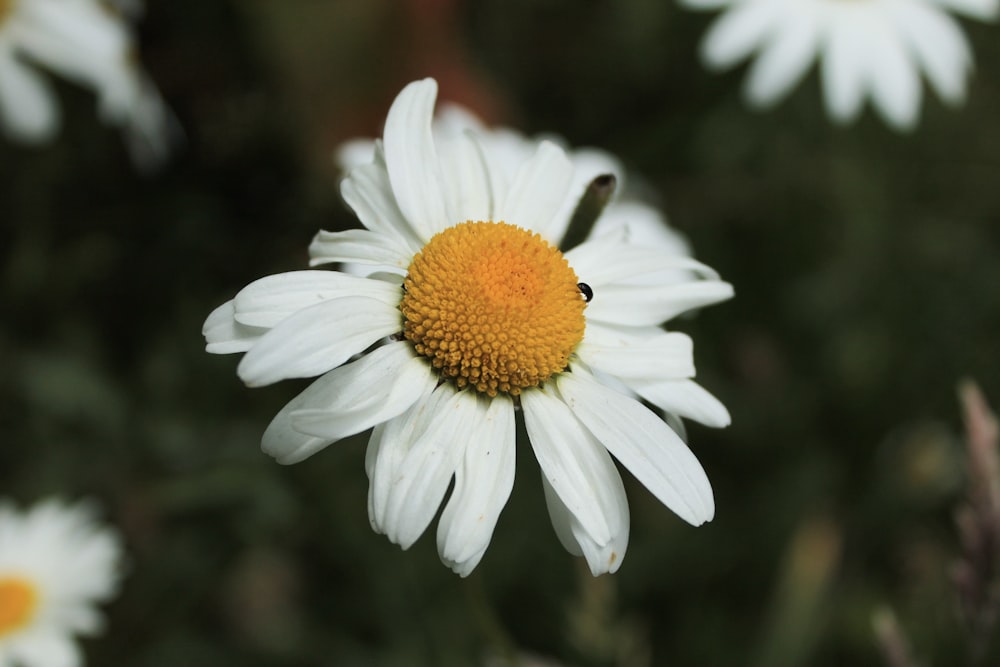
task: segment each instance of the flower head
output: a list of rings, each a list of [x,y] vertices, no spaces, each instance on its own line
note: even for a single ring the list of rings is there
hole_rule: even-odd
[[[102,619],[94,605],[110,598],[117,590],[121,548],[118,538],[114,532],[97,524],[86,505],[69,506],[53,499],[41,503],[22,514],[6,503],[0,504],[0,667],[72,667],[82,663],[80,652],[73,640],[74,635],[93,635],[101,629]]]
[[[897,130],[911,130],[916,124],[921,103],[921,73],[944,102],[956,107],[965,100],[967,79],[973,64],[971,49],[961,27],[948,11],[987,21],[995,17],[1000,6],[997,0],[682,0],[688,7],[726,10],[712,25],[702,44],[702,58],[710,68],[725,69],[735,65],[757,50],[758,55],[746,78],[745,95],[752,106],[767,107],[781,101],[819,58],[826,106],[833,119],[844,124],[856,119],[867,96],[885,121]]]
[[[154,168],[165,159],[169,150],[174,121],[155,87],[136,62],[134,41],[129,27],[119,14],[100,0],[0,0],[0,126],[8,137],[25,143],[38,143],[50,140],[59,128],[59,109],[52,90],[38,66],[94,91],[98,98],[98,111],[104,122],[124,129],[127,145],[134,162],[140,168]]]
[[[642,207],[606,208],[618,221],[566,253],[558,248],[590,179],[600,173],[551,141],[501,140],[470,122],[448,125],[433,116],[437,84],[427,79],[407,85],[389,110],[383,139],[369,146],[371,161],[353,166],[342,185],[342,195],[366,228],[318,235],[311,248],[313,264],[345,263],[352,272],[310,270],[274,275],[252,283],[208,316],[204,330],[210,353],[246,352],[237,373],[251,387],[294,377],[321,376],[277,415],[264,434],[263,449],[285,464],[300,461],[339,439],[373,428],[366,455],[371,526],[406,549],[425,531],[454,482],[437,527],[441,559],[464,577],[481,560],[514,482],[515,409],[519,406],[542,476],[549,513],[561,542],[571,551],[585,556],[594,574],[617,570],[625,553],[629,527],[628,504],[612,454],[658,498],[694,526],[714,517],[714,500],[706,474],[684,442],[644,401],[667,413],[722,427],[729,419],[724,406],[693,382],[692,342],[686,335],[664,331],[659,325],[679,313],[731,297],[732,289],[709,268],[677,253],[675,247],[651,231]],[[636,244],[632,235],[658,240]]]

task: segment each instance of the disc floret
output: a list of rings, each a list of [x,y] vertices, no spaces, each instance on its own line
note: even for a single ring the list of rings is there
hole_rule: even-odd
[[[586,300],[581,296],[577,276],[560,251],[537,234],[504,222],[466,221],[436,234],[413,259],[404,282],[405,292],[400,306],[403,316],[403,336],[413,344],[417,353],[427,357],[441,376],[454,382],[460,389],[469,386],[492,397],[503,393],[518,395],[523,389],[536,386],[565,369],[573,352],[584,336]]]
[[[30,582],[18,577],[6,577],[0,576],[0,638],[7,634],[12,633],[29,624],[36,608],[38,595],[35,588]]]

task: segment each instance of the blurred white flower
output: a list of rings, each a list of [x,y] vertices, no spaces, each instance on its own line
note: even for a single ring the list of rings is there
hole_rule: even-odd
[[[867,96],[887,123],[898,131],[912,130],[918,120],[922,94],[921,74],[925,77],[942,101],[956,107],[965,101],[967,79],[973,67],[972,49],[959,23],[950,15],[949,11],[984,21],[996,18],[1000,0],[681,0],[682,4],[695,9],[725,9],[724,13],[713,23],[702,43],[701,56],[708,67],[721,70],[734,66],[756,51],[757,56],[745,80],[745,95],[749,104],[762,109],[778,103],[792,90],[818,57],[827,111],[836,122],[847,123],[856,119]]]
[[[277,415],[263,436],[263,449],[283,463],[297,463],[342,438],[373,428],[366,456],[371,526],[406,549],[424,532],[451,488],[437,528],[441,560],[465,577],[483,557],[514,482],[515,408],[518,404],[540,469],[549,512],[558,537],[571,552],[584,555],[594,575],[617,570],[626,551],[629,528],[628,503],[613,455],[662,502],[694,526],[714,516],[713,492],[703,469],[681,438],[639,398],[668,413],[723,427],[730,419],[724,406],[694,382],[692,342],[685,334],[665,332],[659,325],[679,313],[730,298],[733,289],[708,268],[660,243],[635,244],[625,225],[589,239],[564,254],[557,249],[588,179],[604,171],[604,165],[586,172],[555,143],[540,140],[517,156],[514,142],[493,143],[476,131],[448,132],[432,121],[437,85],[429,79],[407,85],[389,110],[383,139],[374,144],[368,161],[351,169],[340,191],[366,228],[318,235],[311,248],[313,264],[348,262],[360,275],[316,270],[277,274],[252,283],[208,316],[204,329],[209,353],[246,352],[237,372],[250,387],[290,378],[321,376]]]
[[[60,126],[60,110],[54,93],[40,67],[97,93],[98,114],[105,123],[123,129],[130,155],[138,168],[147,170],[159,166],[168,155],[173,134],[177,132],[174,119],[154,85],[138,64],[135,43],[129,27],[117,10],[99,0],[0,0],[0,124],[8,138],[25,143],[39,143],[51,140]]]
[[[117,534],[95,520],[89,507],[84,504],[68,505],[56,500],[47,500],[22,513],[8,503],[0,503],[0,667],[75,667],[83,663],[82,655],[75,641],[75,635],[94,635],[102,629],[103,620],[95,605],[110,598],[117,592],[122,549]]]

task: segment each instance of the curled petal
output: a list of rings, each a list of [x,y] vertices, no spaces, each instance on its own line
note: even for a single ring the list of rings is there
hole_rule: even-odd
[[[424,531],[439,507],[454,473],[463,457],[465,447],[471,444],[464,439],[457,441],[461,434],[470,434],[481,416],[475,396],[468,392],[457,392],[447,383],[437,388],[425,401],[418,402],[400,419],[390,421],[380,430],[377,454],[372,465],[372,520],[374,528],[405,549],[409,548]]]
[[[426,363],[416,357],[408,344],[400,342],[385,345],[351,363],[332,370],[319,378],[281,410],[264,434],[262,449],[283,464],[297,463],[337,440],[358,433],[397,416],[406,410],[434,385],[434,379]]]
[[[545,390],[533,390],[522,393],[525,424],[531,444],[541,469],[548,507],[558,536],[571,553],[585,556],[594,575],[617,570],[624,556],[629,534],[629,511],[624,488],[619,474],[605,447],[585,428],[561,399]]]
[[[248,351],[267,330],[263,328],[247,326],[236,321],[234,301],[230,300],[213,310],[204,323],[202,332],[206,340],[206,351],[215,354],[228,354]]]
[[[461,576],[467,576],[478,563],[489,545],[496,523],[512,489],[515,472],[515,425],[513,403],[509,397],[499,396],[491,399],[476,397],[479,420],[465,447],[464,457],[455,472],[455,486],[440,519],[436,536],[441,560]]]

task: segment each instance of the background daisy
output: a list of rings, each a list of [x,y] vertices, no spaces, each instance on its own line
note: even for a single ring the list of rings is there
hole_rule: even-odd
[[[46,500],[21,513],[9,503],[0,503],[0,665],[14,667],[73,667],[83,664],[83,657],[75,637],[98,634],[103,628],[103,618],[95,606],[109,600],[117,592],[122,558],[122,548],[116,532],[96,522],[91,508],[84,504],[70,505],[57,500]]]
[[[96,93],[99,117],[106,123],[123,129],[128,149],[137,167],[149,170],[162,163],[178,130],[156,87],[136,61],[136,46],[130,27],[117,11],[100,0],[5,0],[0,5],[0,124],[9,138],[28,143],[50,141],[59,128],[61,111],[44,69]]]
[[[957,2],[949,0],[681,0],[688,8],[726,10],[711,26],[702,43],[701,55],[708,68],[726,69],[758,52],[745,81],[745,97],[751,106],[768,107],[784,99],[818,59],[826,107],[832,119],[842,123],[852,122],[860,113],[864,102],[869,99],[883,119],[896,130],[910,130],[918,123],[924,77],[943,102],[953,107],[963,103],[973,64],[972,50],[962,28],[949,11],[982,20],[994,20],[1000,7],[995,0],[973,0]]]

